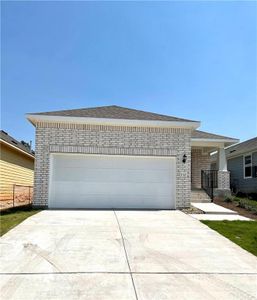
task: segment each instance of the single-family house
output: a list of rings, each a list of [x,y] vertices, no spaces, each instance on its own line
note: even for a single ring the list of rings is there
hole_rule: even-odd
[[[3,209],[13,206],[21,205],[27,202],[32,200],[32,189],[34,178],[34,153],[28,144],[24,142],[20,142],[15,139],[6,133],[5,131],[1,130],[0,133],[0,145],[1,149],[0,154],[0,208]]]
[[[236,139],[197,130],[201,122],[186,119],[115,106],[109,106],[27,114],[27,119],[36,127],[34,201],[34,205],[52,208],[100,208],[171,209],[181,208],[190,206],[191,198],[191,189],[199,189],[204,188],[208,191],[210,187],[214,188],[215,193],[222,194],[228,192],[230,179],[225,156],[225,147],[238,142]],[[218,149],[219,163],[216,172],[210,172],[210,153]]]

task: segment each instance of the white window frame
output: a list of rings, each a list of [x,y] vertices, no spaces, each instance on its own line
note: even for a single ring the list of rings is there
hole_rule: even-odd
[[[247,179],[252,178],[252,153],[247,154],[243,155],[243,167],[244,179]],[[251,176],[245,176],[245,167],[251,167]],[[251,157],[251,163],[246,165],[245,164],[245,157],[246,157],[249,156]]]

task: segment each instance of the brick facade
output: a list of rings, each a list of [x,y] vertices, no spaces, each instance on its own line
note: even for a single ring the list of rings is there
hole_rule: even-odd
[[[142,127],[93,125],[85,124],[45,123],[41,122],[36,124],[36,148],[35,171],[34,205],[39,206],[48,206],[49,162],[50,152],[55,153],[59,152],[68,153],[103,154],[118,155],[136,155],[159,156],[176,156],[176,204],[177,208],[190,206],[190,199],[191,185],[190,181],[191,175],[191,130],[179,128],[164,128]],[[186,163],[181,162],[185,153],[187,157]]]
[[[201,170],[209,170],[210,168],[211,163],[210,158],[211,160],[209,153],[204,151],[204,148],[193,148],[191,153],[192,167],[192,171],[191,169],[192,175],[192,181],[191,179],[192,184],[192,188],[201,188]]]

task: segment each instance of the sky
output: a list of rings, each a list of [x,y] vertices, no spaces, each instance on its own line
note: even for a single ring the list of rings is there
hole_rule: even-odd
[[[246,140],[257,135],[257,2],[218,1],[142,2],[73,2],[52,1],[17,2],[1,2],[1,88],[1,128],[19,140],[34,141],[34,127],[25,119],[25,113],[91,107],[106,105],[117,105],[185,118],[201,121],[201,130]]]

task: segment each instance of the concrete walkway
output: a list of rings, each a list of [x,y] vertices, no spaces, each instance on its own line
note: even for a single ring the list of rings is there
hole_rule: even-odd
[[[229,215],[223,214],[190,214],[190,216],[198,220],[204,220],[217,221],[221,221],[225,220],[230,221],[237,221],[235,220],[244,221],[255,221],[253,220],[248,218],[237,214],[227,214]]]
[[[255,299],[257,291],[257,258],[195,219],[179,211],[42,211],[23,222],[1,238],[1,258],[0,270],[1,300],[8,299],[31,300],[29,299],[45,300],[58,299],[113,300],[188,299],[206,300],[211,299]]]
[[[232,210],[228,209],[216,204],[212,203],[192,203],[192,207],[193,206],[203,211],[203,214],[190,214],[190,216],[198,220],[212,220],[219,221],[224,220],[233,221],[237,220],[246,221],[251,221],[251,219],[240,215],[236,212]]]
[[[206,214],[226,214],[224,215],[235,214],[236,216],[237,212],[234,211],[223,207],[219,205],[212,203],[192,203],[192,207],[193,206],[201,210]]]

